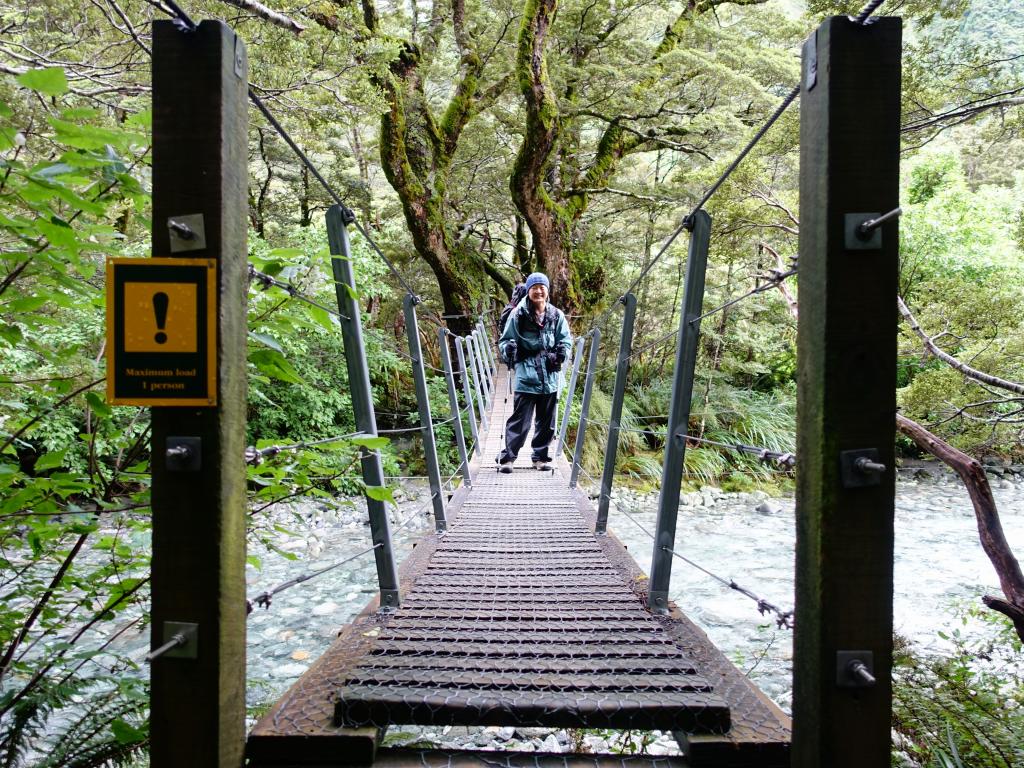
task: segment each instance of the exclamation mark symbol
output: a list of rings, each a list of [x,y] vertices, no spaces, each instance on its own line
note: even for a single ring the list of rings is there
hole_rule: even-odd
[[[167,340],[167,336],[164,331],[169,303],[169,298],[167,294],[163,292],[158,292],[153,295],[152,300],[158,330],[154,338],[157,344],[164,344]]]

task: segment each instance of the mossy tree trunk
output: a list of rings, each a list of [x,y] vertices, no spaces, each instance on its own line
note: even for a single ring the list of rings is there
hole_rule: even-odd
[[[570,78],[560,99],[556,94],[547,72],[547,55],[552,27],[558,10],[558,0],[525,0],[516,58],[516,74],[527,112],[525,135],[516,159],[510,183],[513,201],[531,231],[538,265],[551,279],[553,300],[568,312],[576,313],[585,301],[575,283],[571,257],[580,235],[580,224],[593,194],[606,189],[625,157],[633,153],[668,148],[686,153],[696,150],[675,140],[689,132],[674,125],[638,128],[640,120],[661,117],[657,115],[599,114],[577,105],[578,83]],[[659,59],[677,47],[686,28],[696,16],[727,2],[738,5],[762,4],[767,0],[689,0],[652,54],[648,73],[634,88],[637,94],[656,85],[661,73]],[[571,52],[570,70],[581,73],[589,57],[604,44],[631,15],[623,12],[609,17],[587,35],[581,33],[565,47]],[[605,125],[595,151],[587,166],[579,164],[583,117]]]
[[[396,40],[384,36],[373,0],[362,0],[363,35],[397,43],[398,53],[385,73],[376,79],[388,107],[380,119],[380,153],[385,176],[398,195],[416,252],[429,266],[437,282],[446,315],[469,315],[472,311],[472,276],[481,272],[479,257],[458,243],[456,236],[457,214],[449,207],[446,195],[453,158],[465,125],[495,100],[507,84],[507,75],[485,88],[481,82],[486,62],[477,52],[475,39],[465,29],[464,0],[452,0],[451,6],[435,2],[425,27],[415,39]],[[450,23],[460,58],[452,94],[442,114],[436,116],[426,95],[424,76],[439,46],[445,26]],[[448,323],[457,334],[472,330],[472,317],[451,317]]]

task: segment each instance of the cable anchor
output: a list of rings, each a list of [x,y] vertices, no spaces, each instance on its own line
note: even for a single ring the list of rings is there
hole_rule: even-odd
[[[847,250],[878,250],[882,248],[882,234],[880,229],[881,225],[900,216],[902,212],[902,207],[897,207],[886,213],[849,213],[845,214],[844,243]]]

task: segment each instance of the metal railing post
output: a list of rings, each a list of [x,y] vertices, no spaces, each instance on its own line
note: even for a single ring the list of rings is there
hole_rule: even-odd
[[[484,430],[489,430],[489,421],[487,417],[487,406],[486,399],[483,393],[483,388],[477,362],[477,357],[475,349],[475,339],[470,335],[466,335],[464,339],[467,351],[467,362],[473,378],[473,382],[478,404],[480,421]]]
[[[440,533],[447,529],[445,513],[445,502],[442,492],[441,479],[427,385],[422,356],[422,351],[415,306],[420,300],[408,292],[403,299],[403,308],[415,389],[418,406],[426,469],[430,491],[436,531]]]
[[[473,396],[471,391],[470,376],[466,362],[466,356],[463,345],[465,338],[455,335],[457,356],[461,373],[464,397],[469,411],[471,432],[474,442],[474,449],[478,456],[482,456],[482,448],[479,436]]]
[[[369,436],[376,436],[377,430],[371,388],[360,319],[360,307],[355,298],[355,283],[347,227],[355,219],[351,211],[339,205],[333,205],[326,213],[326,219],[343,341],[351,396],[357,429]],[[384,503],[366,495],[380,594],[380,606],[394,608],[399,606],[398,578],[393,555],[389,524]],[[371,487],[385,485],[379,450],[362,450],[361,464],[364,483]]]
[[[473,333],[474,345],[477,357],[477,363],[481,376],[481,381],[488,410],[492,407],[493,401],[493,383],[492,376],[484,347],[485,342],[478,329],[474,329]]]
[[[649,583],[648,606],[651,611],[661,613],[667,612],[669,589],[681,483],[684,470],[685,452],[700,324],[699,319],[702,311],[707,257],[710,237],[711,217],[704,211],[699,209],[693,216],[685,281],[685,289],[680,317],[670,410],[656,525],[655,538]]]
[[[481,337],[484,341],[484,347],[486,354],[489,369],[492,373],[492,379],[497,370],[497,366],[492,346],[489,341],[487,336],[485,324],[481,316],[477,323],[477,327]]]
[[[592,335],[591,346],[585,378],[584,390],[580,418],[573,457],[569,488],[576,488],[581,466],[581,460],[593,383],[596,372],[601,333],[599,328],[595,328]]]
[[[460,472],[468,488],[472,485],[469,467],[469,463],[456,387],[449,346],[449,339],[450,331],[446,328],[439,328],[439,341],[442,359],[442,365],[444,369],[451,412],[453,416],[453,427],[460,459]]]
[[[607,445],[605,452],[604,462],[595,532],[601,534],[606,532],[611,492],[613,483],[621,416],[630,364],[632,342],[637,300],[634,294],[628,292],[620,300],[625,306],[613,393]]]
[[[586,334],[576,340],[576,345],[572,370],[568,388],[568,394],[564,406],[561,410],[561,418],[558,429],[558,438],[555,455],[563,451],[571,404],[574,398],[584,349],[586,344]]]

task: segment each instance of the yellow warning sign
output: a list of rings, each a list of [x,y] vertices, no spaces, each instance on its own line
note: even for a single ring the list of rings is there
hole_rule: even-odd
[[[107,258],[107,399],[109,404],[167,406],[214,406],[217,402],[217,264],[215,260],[176,258]]]
[[[192,283],[124,282],[125,323],[124,332],[124,351],[129,352],[196,352],[198,348],[197,305],[197,285]]]

